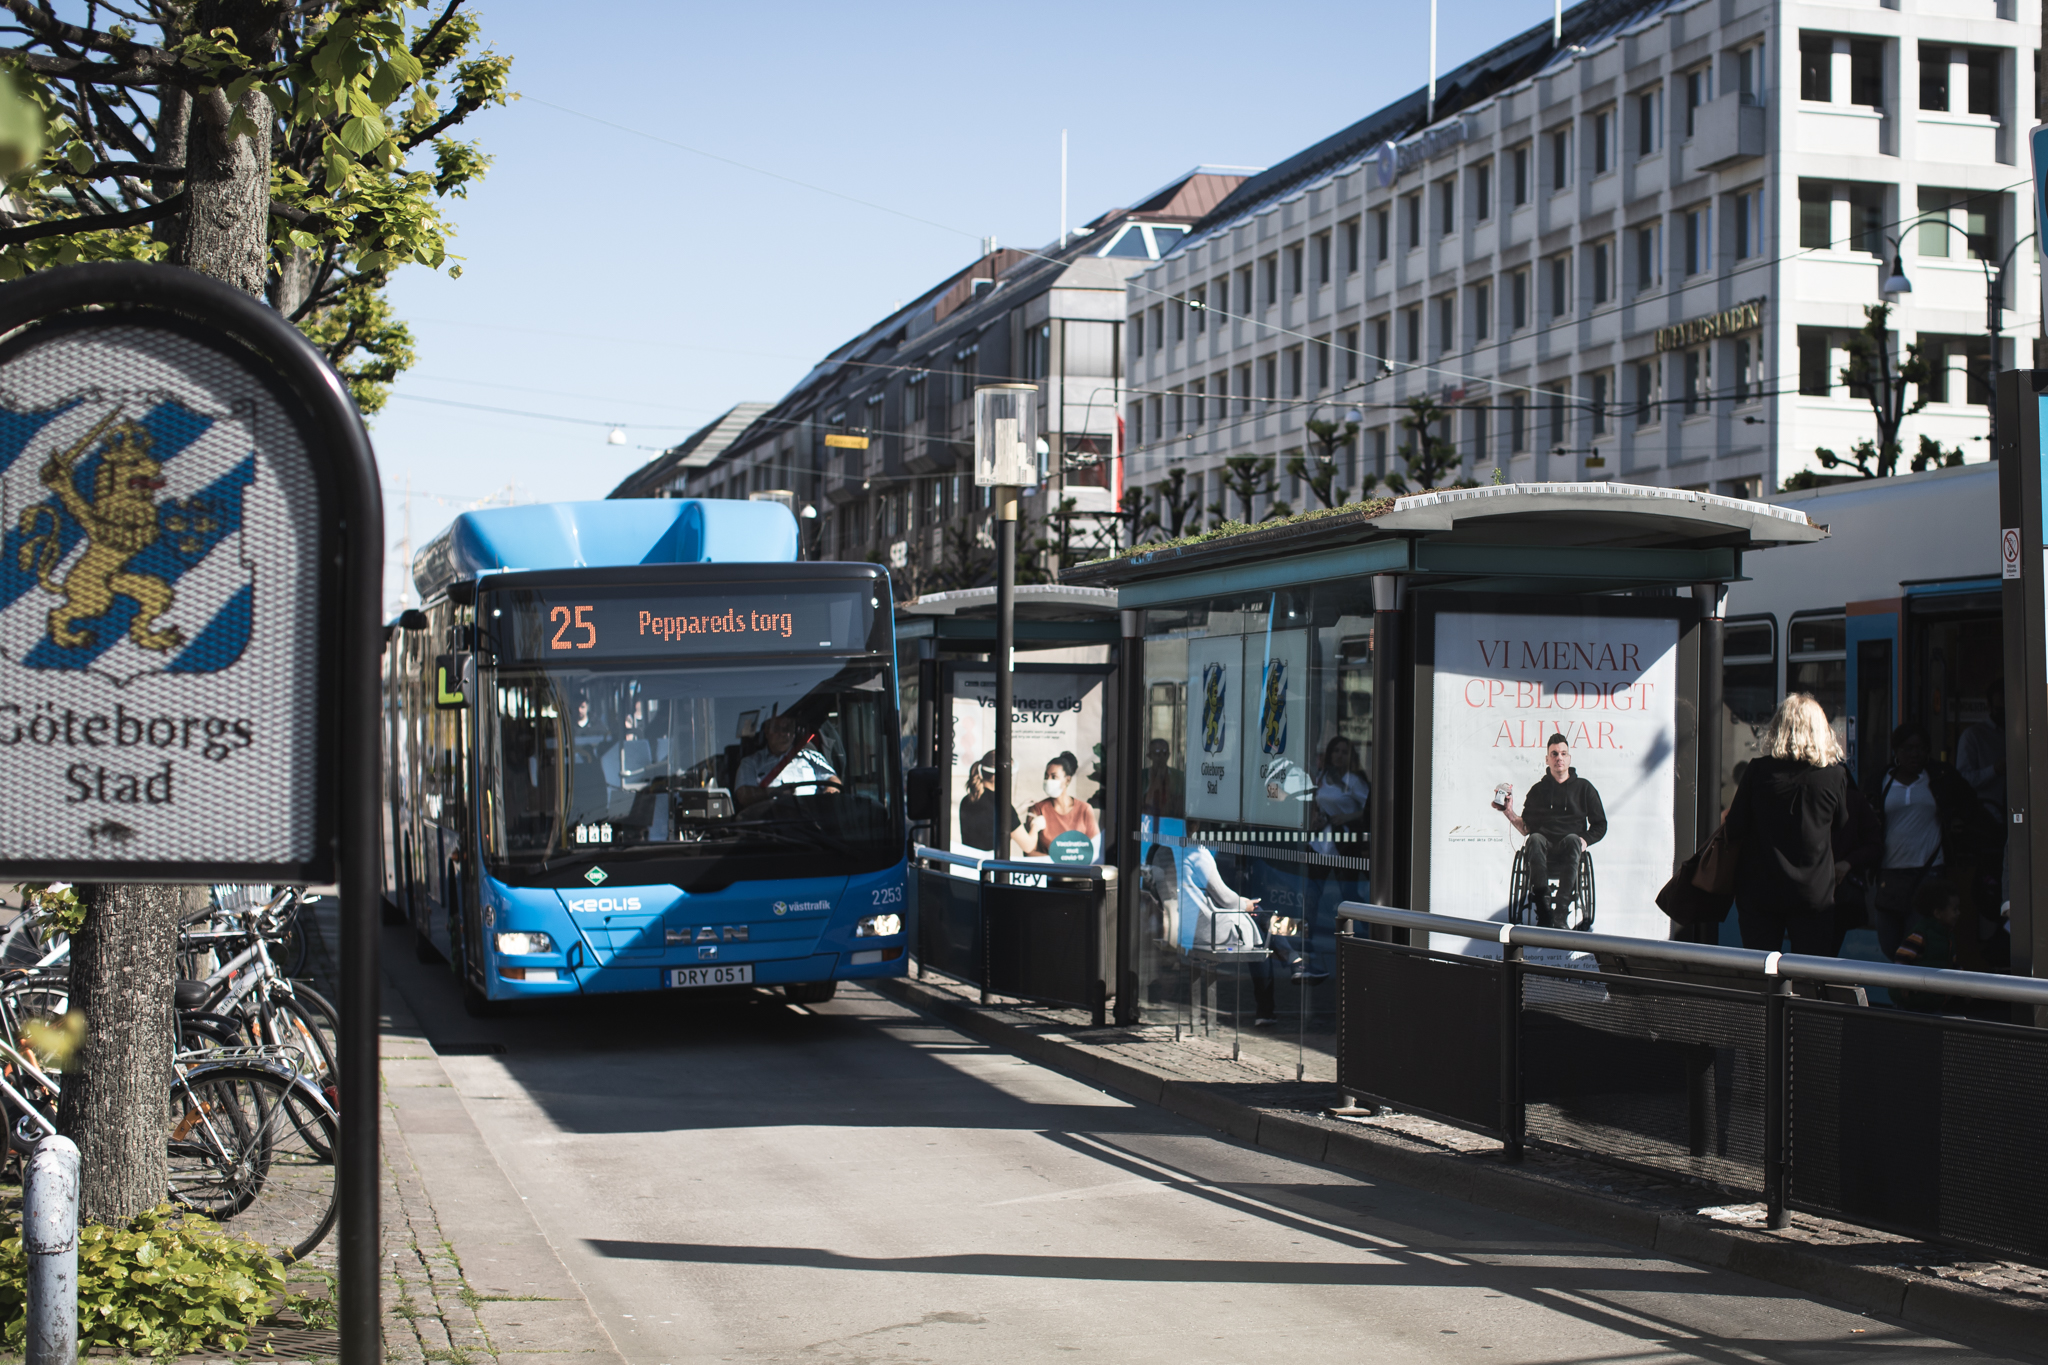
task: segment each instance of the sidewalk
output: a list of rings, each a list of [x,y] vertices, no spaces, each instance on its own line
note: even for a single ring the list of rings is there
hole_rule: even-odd
[[[382,1154],[385,1181],[381,1194],[382,1262],[388,1268],[382,1291],[384,1360],[417,1365],[430,1361],[469,1365],[509,1358],[538,1365],[624,1365],[622,1358],[489,1149],[410,1010],[387,981],[381,998]],[[336,901],[321,902],[312,971],[331,983]]]
[[[1247,1143],[1546,1222],[1673,1257],[1727,1269],[1912,1325],[1925,1331],[2027,1359],[2048,1359],[2048,1270],[1800,1214],[1782,1231],[1766,1230],[1763,1205],[1703,1206],[1705,1190],[1531,1148],[1519,1166],[1506,1165],[1496,1140],[1408,1115],[1337,1119],[1325,1113],[1339,1099],[1328,1076],[1296,1080],[1293,1048],[1243,1047],[1234,1061],[1229,1034],[1175,1036],[1172,1027],[1091,1028],[1086,1013],[998,1001],[981,1007],[977,989],[931,974],[869,983],[885,994],[1012,1052],[1159,1106]]]

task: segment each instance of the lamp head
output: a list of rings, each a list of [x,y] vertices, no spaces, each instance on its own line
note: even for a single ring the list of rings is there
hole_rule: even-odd
[[[1912,292],[1913,286],[1904,273],[1902,256],[1895,253],[1891,274],[1881,285],[1881,292],[1888,295]]]

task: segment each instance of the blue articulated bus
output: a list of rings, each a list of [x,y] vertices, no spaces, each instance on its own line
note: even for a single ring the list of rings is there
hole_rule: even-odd
[[[422,608],[406,611],[387,631],[385,670],[386,910],[415,926],[422,956],[446,958],[474,1012],[504,1001],[712,987],[778,987],[800,1004],[830,999],[838,980],[900,975],[906,970],[906,858],[890,586],[884,569],[868,564],[797,562],[795,519],[778,503],[719,500],[614,500],[466,512],[414,560]]]

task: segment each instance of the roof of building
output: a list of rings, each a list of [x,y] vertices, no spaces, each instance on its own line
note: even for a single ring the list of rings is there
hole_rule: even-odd
[[[736,405],[677,445],[668,449],[626,477],[607,497],[612,498],[654,497],[683,473],[710,463],[723,451],[757,418],[774,405],[766,402],[745,402]]]
[[[1318,180],[1364,162],[1386,143],[1398,144],[1534,76],[1554,62],[1600,46],[1649,15],[1689,4],[1694,0],[1588,0],[1562,12],[1562,42],[1554,45],[1551,22],[1538,24],[1438,78],[1433,124],[1429,120],[1427,90],[1417,90],[1241,183],[1197,223],[1182,244],[1182,249],[1256,210]]]

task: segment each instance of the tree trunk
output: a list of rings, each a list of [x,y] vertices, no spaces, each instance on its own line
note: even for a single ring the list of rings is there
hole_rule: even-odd
[[[76,889],[88,913],[71,946],[71,1008],[82,1012],[87,1024],[82,1046],[66,1068],[58,1118],[60,1130],[77,1142],[81,1155],[80,1219],[85,1222],[120,1223],[165,1201],[167,1190],[167,1100],[173,1042],[171,990],[179,919],[195,888],[156,886],[81,885]]]
[[[269,143],[272,112],[266,97],[252,89],[237,106],[231,106],[220,90],[197,98],[190,124],[186,183],[189,194],[181,237],[171,259],[260,298],[264,295],[268,261]],[[258,132],[227,136],[236,113],[243,114]]]

